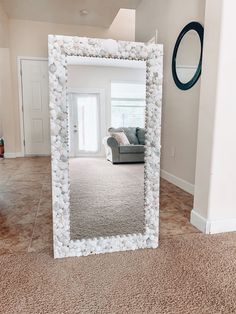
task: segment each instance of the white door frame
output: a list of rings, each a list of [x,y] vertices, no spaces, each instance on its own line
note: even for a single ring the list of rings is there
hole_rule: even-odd
[[[18,56],[17,59],[17,65],[18,85],[18,102],[19,108],[20,128],[20,142],[21,150],[20,155],[23,157],[25,157],[25,147],[24,143],[25,139],[24,130],[24,125],[23,106],[23,93],[22,86],[23,88],[22,81],[22,76],[21,61],[26,60],[46,61],[48,61],[48,58],[40,57],[30,57]]]

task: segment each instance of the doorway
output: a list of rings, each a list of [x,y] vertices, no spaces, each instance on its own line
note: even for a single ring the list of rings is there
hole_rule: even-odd
[[[48,72],[48,60],[24,59],[20,60],[22,96],[22,115],[23,121],[22,130],[22,134],[24,150],[24,155],[28,156],[41,155],[50,155],[50,132],[49,113]]]
[[[71,93],[69,96],[69,117],[70,157],[89,156],[93,156],[99,154],[101,150],[101,145],[100,141],[101,137],[100,130],[100,112],[99,108],[100,100],[99,94],[95,93]]]

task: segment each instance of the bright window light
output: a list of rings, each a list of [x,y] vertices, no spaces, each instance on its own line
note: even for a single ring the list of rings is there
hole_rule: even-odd
[[[133,82],[111,82],[111,127],[145,127],[145,110],[146,104],[145,100],[146,96],[146,88],[145,84]]]

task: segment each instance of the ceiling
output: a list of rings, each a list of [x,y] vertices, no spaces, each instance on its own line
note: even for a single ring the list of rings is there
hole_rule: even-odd
[[[135,9],[142,0],[0,0],[9,18],[16,19],[30,20],[64,24],[87,25],[101,27],[109,27],[113,21],[120,8]],[[79,10],[84,10],[88,11],[88,15],[81,15]]]

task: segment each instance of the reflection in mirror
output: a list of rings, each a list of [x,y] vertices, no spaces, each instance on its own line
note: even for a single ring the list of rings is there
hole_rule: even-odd
[[[116,59],[81,57],[68,57],[68,89],[70,157],[69,162],[70,190],[70,235],[72,240],[130,234],[145,233],[144,198],[144,161],[145,139],[146,79],[146,62]]]
[[[186,33],[182,39],[178,48],[178,50],[176,60],[176,70],[179,81],[184,84],[189,82],[194,76],[197,70],[200,61],[201,55],[201,42],[198,34],[195,30],[191,30]]]

